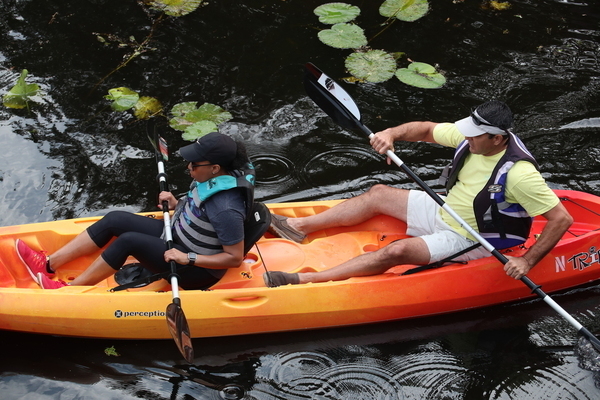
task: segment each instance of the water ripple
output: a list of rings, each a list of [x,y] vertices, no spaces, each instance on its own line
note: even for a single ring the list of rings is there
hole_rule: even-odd
[[[284,354],[269,358],[268,362],[263,361],[264,377],[258,381],[263,381],[254,389],[277,398],[294,399],[349,399],[364,400],[382,399],[391,400],[404,398],[401,387],[391,377],[391,370],[379,360],[365,357],[358,359],[336,361],[333,357],[318,352],[300,352],[296,353]]]

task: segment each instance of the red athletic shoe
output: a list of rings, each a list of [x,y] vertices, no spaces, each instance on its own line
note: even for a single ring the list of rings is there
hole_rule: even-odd
[[[58,289],[65,286],[69,285],[65,282],[61,280],[54,281],[49,278],[44,274],[39,272],[37,277],[40,285],[42,289]]]
[[[17,254],[26,267],[32,278],[36,283],[40,283],[37,276],[40,272],[51,279],[56,274],[48,272],[47,267],[47,259],[46,252],[42,251],[34,251],[21,240],[17,238],[15,245]]]

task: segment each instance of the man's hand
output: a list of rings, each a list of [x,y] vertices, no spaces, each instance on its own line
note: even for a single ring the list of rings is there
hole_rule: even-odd
[[[508,276],[510,276],[516,279],[519,279],[525,275],[530,271],[532,267],[527,260],[523,257],[515,257],[507,256],[509,261],[504,265],[504,270]]]

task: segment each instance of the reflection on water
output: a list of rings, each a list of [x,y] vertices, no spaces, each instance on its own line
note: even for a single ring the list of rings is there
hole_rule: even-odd
[[[16,399],[33,392],[41,398],[127,399],[131,398],[172,399],[415,399],[564,399],[581,400],[598,398],[600,364],[591,360],[588,364],[573,350],[577,335],[539,299],[522,304],[461,313],[453,315],[330,330],[194,340],[196,358],[193,365],[185,365],[172,341],[132,341],[75,339],[6,332],[0,333],[4,343],[10,343],[3,352],[0,390]],[[600,289],[594,287],[556,296],[557,300],[571,313],[591,328],[600,328],[600,324],[588,310],[594,308]],[[120,356],[109,356],[103,351],[113,346]]]
[[[348,51],[328,49],[316,39],[320,26],[311,10],[325,1],[213,1],[185,18],[166,20],[159,28],[150,52],[143,54],[91,94],[92,86],[119,64],[125,51],[99,43],[92,31],[142,39],[148,32],[150,20],[134,0],[53,1],[9,0],[0,3],[0,92],[10,88],[23,67],[44,92],[30,111],[0,109],[0,224],[7,225],[105,213],[113,207],[137,212],[156,209],[156,170],[143,123],[108,110],[102,96],[110,87],[127,86],[170,105],[183,101],[215,102],[232,112],[234,119],[220,127],[223,132],[245,141],[258,171],[257,199],[276,202],[351,197],[378,183],[412,188],[411,180],[370,150],[367,139],[340,130],[303,94],[301,65],[310,60],[338,80],[345,76],[343,60]],[[116,341],[45,337],[0,331],[4,348],[0,362],[0,391],[2,398],[169,399],[597,399],[600,392],[596,354],[584,345],[573,351],[577,338],[571,327],[537,301],[524,304],[420,320],[334,330],[197,340],[195,365],[182,365],[175,345],[169,341]],[[475,0],[433,2],[430,14],[415,23],[397,23],[371,43],[371,47],[404,52],[412,59],[439,65],[449,79],[447,87],[431,91],[412,88],[393,80],[380,84],[349,84],[345,86],[358,103],[365,123],[374,131],[411,120],[454,121],[487,98],[507,100],[517,115],[516,131],[536,156],[550,186],[600,194],[600,89],[599,6],[594,2],[562,0],[512,0],[509,11],[494,11]],[[407,143],[396,146],[400,158],[431,186],[452,152],[435,146]],[[598,331],[598,288],[589,288],[556,298],[591,331]],[[382,20],[373,2],[359,0],[361,24],[376,33]],[[188,186],[181,159],[174,155],[167,166],[173,191],[180,192]],[[164,132],[172,150],[184,144],[177,132]],[[103,350],[114,345],[120,357],[107,356]]]

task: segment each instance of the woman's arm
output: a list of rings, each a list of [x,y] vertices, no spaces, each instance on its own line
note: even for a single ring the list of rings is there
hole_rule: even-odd
[[[223,246],[224,252],[212,255],[203,255],[197,254],[195,264],[193,265],[211,269],[225,269],[239,267],[243,261],[244,255],[244,240],[236,244],[228,246]],[[184,265],[188,265],[188,254],[174,248],[165,252],[164,257],[166,262],[174,261],[179,264]]]

